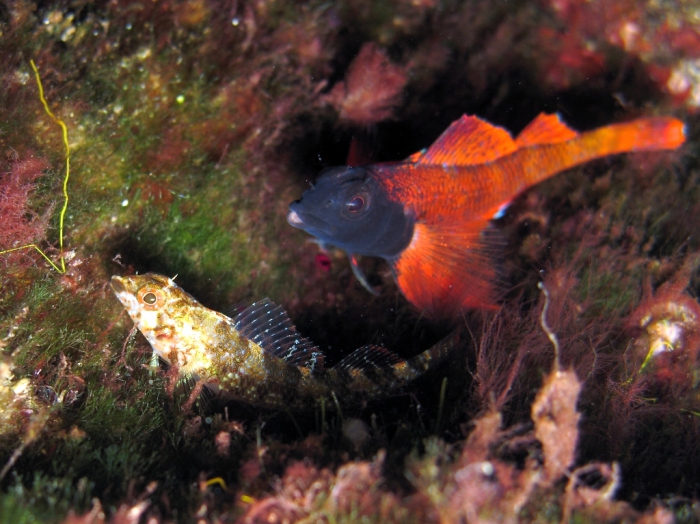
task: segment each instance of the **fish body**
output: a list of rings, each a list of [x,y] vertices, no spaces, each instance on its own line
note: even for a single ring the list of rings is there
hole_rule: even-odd
[[[457,341],[453,336],[409,360],[404,360],[381,346],[365,346],[352,353],[331,368],[325,368],[323,354],[311,341],[299,335],[282,308],[266,299],[252,305],[232,318],[205,307],[165,276],[148,273],[143,275],[111,278],[111,287],[157,355],[178,368],[179,375],[195,378],[220,391],[225,398],[244,402],[263,408],[297,411],[312,409],[321,401],[330,406],[337,401],[348,404],[388,395],[394,390],[416,378],[445,357]]]
[[[492,219],[497,218],[514,198],[528,188],[564,170],[596,158],[624,152],[675,149],[685,141],[684,123],[674,118],[666,117],[643,118],[578,134],[562,123],[557,115],[540,114],[515,139],[505,130],[473,116],[464,116],[451,124],[429,149],[413,154],[403,162],[332,168],[322,173],[314,186],[289,206],[288,221],[292,226],[305,230],[323,243],[339,247],[348,253],[355,272],[366,287],[353,255],[380,256],[390,264],[399,288],[409,301],[425,315],[443,318],[455,317],[464,309],[493,307],[496,302],[494,286],[496,270],[492,255],[496,246],[486,232]]]

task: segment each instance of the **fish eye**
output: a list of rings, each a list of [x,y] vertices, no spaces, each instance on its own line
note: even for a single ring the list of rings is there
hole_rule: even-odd
[[[356,213],[362,210],[365,204],[365,200],[360,195],[356,195],[356,196],[350,199],[346,204],[346,208],[348,212],[352,213]]]
[[[149,286],[142,289],[138,292],[138,300],[146,310],[155,310],[163,306],[165,302],[165,298],[164,293],[160,289]]]
[[[347,218],[358,218],[364,215],[369,209],[371,201],[371,194],[362,186],[359,191],[357,190],[348,192],[344,200],[342,212]]]

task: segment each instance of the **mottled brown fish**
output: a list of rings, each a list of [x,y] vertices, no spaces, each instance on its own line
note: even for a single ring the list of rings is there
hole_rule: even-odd
[[[365,346],[353,352],[331,368],[324,368],[324,355],[310,340],[299,335],[283,309],[267,299],[253,304],[233,318],[205,307],[165,276],[148,273],[141,275],[111,278],[111,287],[157,355],[177,368],[182,376],[193,377],[222,392],[225,397],[265,408],[298,411],[312,409],[321,401],[330,406],[337,401],[348,404],[389,395],[392,391],[418,377],[446,356],[457,342],[457,336],[453,335],[424,352],[406,361],[382,346]]]

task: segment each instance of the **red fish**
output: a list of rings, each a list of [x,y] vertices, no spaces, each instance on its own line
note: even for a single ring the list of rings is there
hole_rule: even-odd
[[[322,173],[315,185],[289,206],[288,222],[322,241],[347,251],[357,278],[370,289],[355,262],[354,255],[380,256],[390,264],[399,288],[409,301],[424,314],[439,318],[452,317],[464,309],[493,307],[496,301],[494,286],[496,272],[490,253],[493,247],[485,233],[490,221],[501,213],[514,198],[528,188],[564,170],[593,159],[620,153],[678,148],[685,140],[684,123],[672,117],[642,118],[581,133],[568,128],[556,115],[539,114],[515,139],[504,129],[473,116],[464,116],[450,125],[431,147],[397,163],[383,163],[360,167],[337,167]]]

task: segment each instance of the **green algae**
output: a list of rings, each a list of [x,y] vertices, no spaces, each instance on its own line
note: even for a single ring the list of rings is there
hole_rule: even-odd
[[[16,519],[28,522],[47,522],[58,521],[58,516],[65,513],[72,508],[89,508],[90,502],[89,497],[94,486],[85,478],[77,479],[71,476],[53,477],[37,472],[29,481],[28,486],[15,479],[8,492],[3,498],[3,504],[7,513],[3,512],[2,517],[7,522],[12,522]]]

